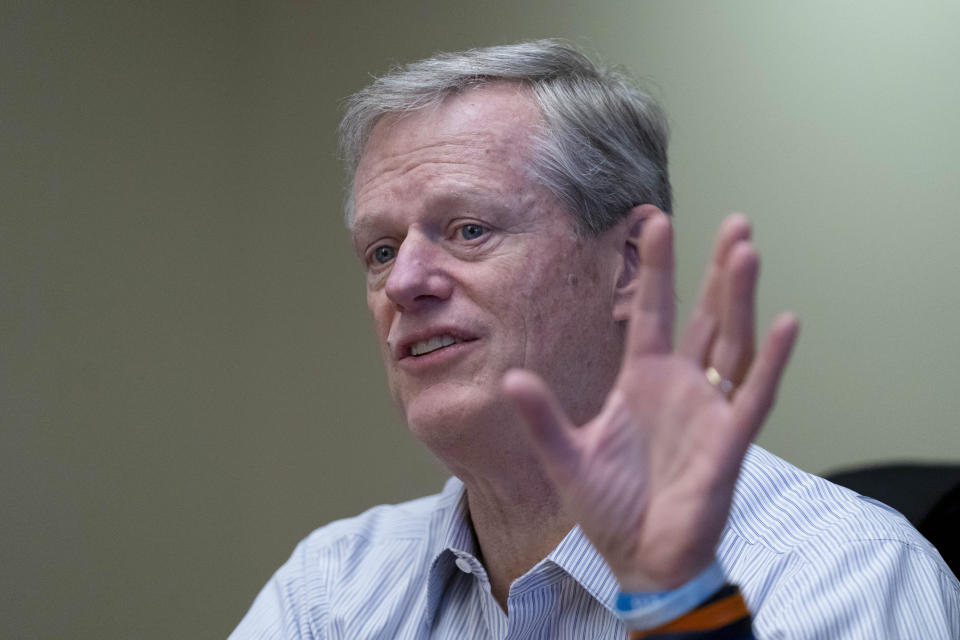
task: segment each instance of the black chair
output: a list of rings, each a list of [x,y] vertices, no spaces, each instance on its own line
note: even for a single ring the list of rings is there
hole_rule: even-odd
[[[919,524],[918,529],[940,552],[946,562],[956,576],[960,579],[960,483],[941,498]]]
[[[838,471],[825,475],[826,479],[884,503],[899,511],[937,548],[954,574],[960,577],[960,464],[902,464],[877,465]]]

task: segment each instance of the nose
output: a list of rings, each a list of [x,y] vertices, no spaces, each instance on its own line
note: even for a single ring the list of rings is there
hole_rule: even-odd
[[[424,306],[448,299],[453,291],[453,284],[449,275],[445,269],[445,252],[421,232],[410,232],[399,247],[385,285],[386,295],[400,311],[412,311]]]

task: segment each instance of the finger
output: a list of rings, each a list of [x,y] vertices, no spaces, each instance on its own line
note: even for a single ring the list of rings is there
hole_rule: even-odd
[[[743,449],[752,441],[773,405],[780,379],[787,364],[799,331],[798,319],[792,313],[783,313],[775,320],[765,339],[762,347],[748,373],[745,381],[735,397],[732,404],[734,423],[743,437],[739,443]]]
[[[514,403],[527,425],[527,432],[553,480],[565,485],[575,476],[579,453],[573,438],[574,428],[553,393],[542,379],[530,370],[514,369],[506,373],[503,380],[503,388],[506,394]]]
[[[717,337],[707,361],[724,377],[736,384],[743,382],[754,355],[755,329],[755,298],[759,269],[759,257],[749,241],[740,241],[731,250],[726,269],[723,296],[720,307],[720,323]]]
[[[704,275],[697,303],[691,313],[690,319],[685,328],[678,351],[702,367],[707,367],[710,346],[718,326],[720,315],[720,302],[724,279],[723,268],[734,245],[743,240],[749,240],[751,233],[751,227],[747,217],[740,213],[728,216],[721,225],[715,238],[713,255]]]
[[[672,342],[672,331],[674,316],[673,259],[673,246],[672,225],[665,214],[659,212],[647,220],[641,239],[640,259],[641,263],[638,285],[631,314],[628,341],[628,353],[641,354],[670,352]]]

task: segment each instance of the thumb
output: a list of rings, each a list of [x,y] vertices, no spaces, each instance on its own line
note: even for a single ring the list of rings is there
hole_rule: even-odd
[[[528,370],[520,369],[512,369],[505,374],[503,381],[503,388],[507,396],[511,399],[526,423],[528,434],[538,455],[546,466],[547,471],[556,482],[566,485],[575,475],[580,454],[574,439],[574,428],[552,391],[538,375]]]

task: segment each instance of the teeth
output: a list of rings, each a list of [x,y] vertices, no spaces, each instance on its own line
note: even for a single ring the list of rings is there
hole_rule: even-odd
[[[417,342],[411,346],[409,351],[412,356],[418,356],[426,354],[436,350],[460,342],[450,335],[442,335],[423,341]]]

